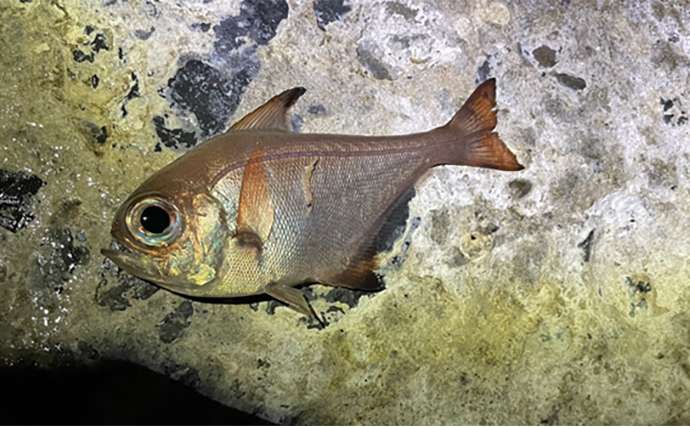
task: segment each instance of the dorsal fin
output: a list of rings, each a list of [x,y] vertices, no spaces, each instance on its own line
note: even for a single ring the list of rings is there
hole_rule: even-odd
[[[276,129],[291,132],[292,129],[288,115],[289,108],[307,91],[302,87],[298,87],[285,91],[272,98],[263,105],[244,117],[230,128],[231,131],[257,129]]]
[[[271,199],[268,178],[262,156],[262,148],[257,148],[250,156],[245,167],[239,200],[237,223],[237,237],[243,242],[261,251],[270,234],[274,220],[274,206]]]

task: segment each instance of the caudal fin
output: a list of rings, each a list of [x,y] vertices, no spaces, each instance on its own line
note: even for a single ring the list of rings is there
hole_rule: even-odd
[[[452,132],[454,136],[458,138],[458,142],[461,153],[461,159],[456,163],[472,166],[482,167],[508,171],[517,171],[525,168],[517,162],[516,157],[493,130],[497,123],[496,113],[494,109],[496,105],[495,96],[495,79],[491,78],[482,83],[473,93],[448,124],[440,129]]]

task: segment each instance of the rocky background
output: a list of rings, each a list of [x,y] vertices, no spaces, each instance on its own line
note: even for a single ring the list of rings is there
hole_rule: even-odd
[[[6,366],[94,365],[111,360],[134,362],[175,379],[222,403],[278,423],[361,424],[690,424],[690,113],[690,9],[685,1],[529,1],[201,0],[178,2],[146,0],[5,0],[0,3],[0,337],[0,362]],[[303,132],[385,135],[421,131],[446,123],[480,81],[497,78],[499,133],[527,169],[508,173],[460,167],[439,167],[419,184],[411,204],[407,229],[385,267],[387,290],[373,294],[313,286],[308,295],[328,324],[324,330],[267,298],[218,305],[183,298],[123,273],[101,256],[98,249],[110,245],[109,226],[116,208],[143,179],[286,88],[303,85],[309,90],[294,108],[293,123]]]

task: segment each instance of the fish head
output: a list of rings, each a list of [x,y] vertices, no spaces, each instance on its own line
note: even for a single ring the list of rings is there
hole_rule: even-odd
[[[112,224],[111,235],[118,244],[119,249],[101,249],[102,253],[124,271],[177,293],[194,296],[206,296],[212,287],[222,261],[227,229],[224,212],[216,198],[204,193],[152,191],[144,187],[141,191],[135,191],[118,210]]]

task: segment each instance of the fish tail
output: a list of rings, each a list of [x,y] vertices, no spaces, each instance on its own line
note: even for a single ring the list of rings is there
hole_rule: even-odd
[[[517,162],[516,157],[494,131],[497,121],[496,113],[494,109],[496,105],[495,96],[495,78],[482,82],[448,124],[438,129],[445,134],[451,132],[457,139],[456,149],[453,153],[445,153],[446,163],[489,168],[507,171],[517,171],[525,168]],[[453,157],[448,160],[448,154]]]

